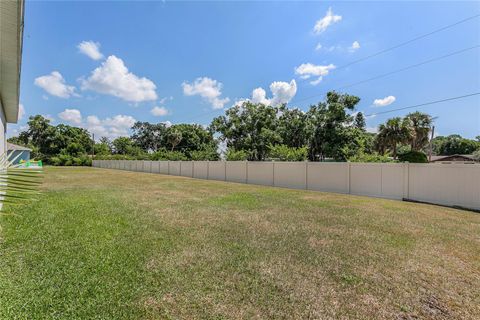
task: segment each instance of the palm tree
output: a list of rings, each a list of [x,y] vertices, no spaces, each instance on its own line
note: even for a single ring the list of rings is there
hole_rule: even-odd
[[[387,120],[385,124],[381,124],[379,127],[379,132],[377,138],[377,143],[380,150],[383,151],[388,148],[392,151],[392,155],[394,159],[397,157],[397,144],[402,143],[406,143],[410,141],[412,135],[411,130],[408,125],[408,121],[399,117],[395,117]]]
[[[172,146],[171,150],[172,152],[175,148],[181,141],[183,137],[182,138],[182,133],[179,131],[175,130],[171,132],[170,132],[167,139],[168,139],[168,141],[171,145]]]
[[[432,118],[430,115],[417,111],[407,115],[405,118],[408,122],[408,126],[411,128],[412,134],[410,141],[411,150],[415,151],[419,151],[423,149],[427,145],[429,141],[429,135],[431,128],[432,122]]]

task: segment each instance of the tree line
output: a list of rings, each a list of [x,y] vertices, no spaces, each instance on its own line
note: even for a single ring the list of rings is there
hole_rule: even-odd
[[[40,114],[29,118],[28,129],[8,141],[32,148],[34,157],[55,165],[89,165],[93,153],[97,159],[201,160],[243,160],[258,161],[271,160],[294,161],[333,161],[384,162],[397,161],[426,162],[430,146],[433,153],[445,155],[475,153],[480,159],[480,135],[474,140],[463,138],[459,135],[439,136],[430,141],[432,117],[425,113],[413,112],[404,117],[397,117],[389,119],[378,127],[378,133],[367,132],[365,117],[361,112],[354,111],[361,98],[351,95],[329,91],[325,100],[313,105],[305,112],[296,108],[289,108],[285,105],[270,106],[248,102],[227,109],[224,115],[214,118],[209,127],[196,124],[176,124],[169,126],[163,123],[136,122],[132,128],[130,137],[119,137],[113,140],[103,137],[98,142],[94,142],[88,130],[61,124],[54,126]]]

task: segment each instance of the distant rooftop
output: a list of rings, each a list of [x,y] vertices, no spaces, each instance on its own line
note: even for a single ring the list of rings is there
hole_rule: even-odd
[[[7,142],[7,150],[17,150],[28,151],[32,151],[32,149],[22,146],[17,145],[10,143]]]
[[[455,154],[453,155],[443,155],[431,156],[431,162],[450,162],[454,161],[464,162],[475,161],[475,160],[472,155],[467,155]]]

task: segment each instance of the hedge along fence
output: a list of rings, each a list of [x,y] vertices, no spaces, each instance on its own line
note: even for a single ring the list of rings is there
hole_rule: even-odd
[[[398,163],[298,162],[261,162],[239,161],[154,161],[132,160],[93,160],[94,167],[181,176],[201,179],[216,180],[299,189],[333,192],[396,199],[405,199],[480,210],[480,165],[474,164],[420,164]]]

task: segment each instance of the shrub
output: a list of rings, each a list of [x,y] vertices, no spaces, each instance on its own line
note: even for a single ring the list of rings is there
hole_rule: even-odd
[[[289,147],[285,145],[277,145],[275,146],[270,146],[270,149],[268,155],[270,159],[278,160],[283,161],[306,161],[308,153],[307,147],[303,147],[297,148]]]
[[[239,150],[237,151],[234,149],[228,149],[226,155],[226,160],[231,161],[244,161],[248,159],[248,154],[247,152],[243,150]]]
[[[92,159],[90,157],[86,156],[83,156],[79,158],[82,160],[82,166],[92,166]]]
[[[394,160],[387,156],[376,153],[370,154],[362,153],[349,158],[350,163],[351,162],[367,162],[384,163],[393,162]]]
[[[404,153],[399,155],[398,157],[399,161],[403,162],[418,163],[427,163],[428,159],[425,153],[418,151],[409,151],[411,152]]]
[[[473,156],[474,160],[479,161],[480,161],[480,149],[479,149],[473,153]]]
[[[82,166],[82,159],[77,157],[73,157],[72,160],[73,167],[74,166]]]
[[[62,165],[61,162],[60,158],[58,157],[52,157],[49,159],[49,163],[55,166],[60,166]]]
[[[191,160],[198,161],[203,160],[207,160],[214,161],[219,159],[218,153],[214,150],[213,149],[211,150],[198,150],[192,151],[190,152],[190,156]]]
[[[114,154],[112,155],[95,155],[95,160],[134,160],[135,158],[129,155],[118,154]]]
[[[188,160],[187,156],[181,152],[179,151],[170,151],[162,150],[154,153],[150,156],[151,161],[152,160],[164,160],[177,161],[181,160],[183,161]]]
[[[90,157],[86,155],[82,155],[75,157],[65,154],[60,154],[60,155],[52,157],[49,160],[49,164],[56,166],[90,166],[92,165],[92,161]]]

